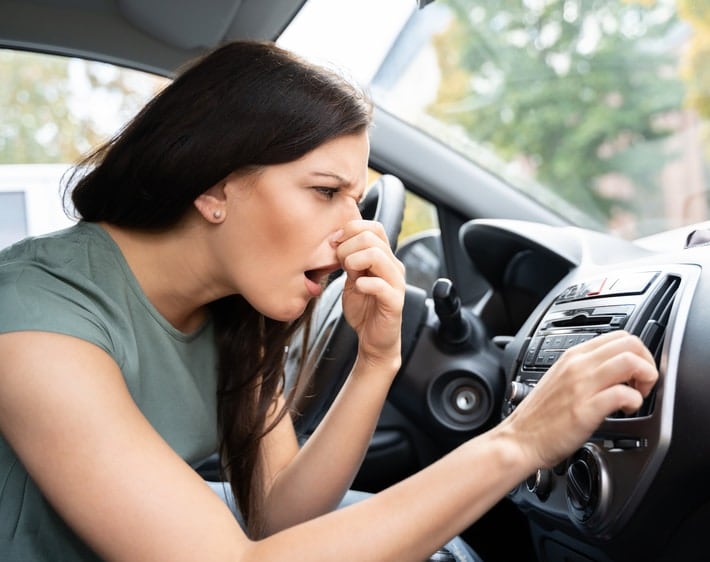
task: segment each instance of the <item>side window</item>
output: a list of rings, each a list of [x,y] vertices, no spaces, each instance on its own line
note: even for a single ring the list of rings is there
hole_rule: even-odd
[[[7,191],[5,192],[0,192],[0,248],[8,245],[18,239],[27,235],[26,207],[25,196],[22,191]]]
[[[433,284],[436,279],[445,275],[445,264],[441,242],[437,210],[434,204],[408,190],[405,194],[405,208],[402,227],[397,243],[397,256],[406,267],[406,279],[408,283],[421,288],[429,293]],[[368,169],[368,185],[374,183],[380,174],[372,169]]]
[[[397,255],[405,266],[407,282],[423,289],[429,293],[435,280],[446,275],[436,206],[432,203],[407,190],[404,219],[401,233],[399,237]]]
[[[405,208],[402,227],[397,243],[397,256],[406,267],[406,281],[429,292],[435,280],[440,277],[445,276],[443,249],[441,243],[439,226],[436,205],[408,190],[405,194]],[[381,174],[370,168],[368,172],[368,185],[373,184]]]
[[[38,235],[70,225],[72,221],[64,214],[59,182],[64,172],[86,152],[108,139],[158,91],[168,83],[166,78],[108,64],[52,55],[0,49],[0,140],[0,249],[28,235]]]

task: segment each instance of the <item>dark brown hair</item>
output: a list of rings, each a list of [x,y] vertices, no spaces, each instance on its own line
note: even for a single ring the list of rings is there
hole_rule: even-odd
[[[120,227],[156,231],[175,226],[192,207],[194,199],[231,173],[296,160],[320,145],[339,136],[365,131],[371,122],[371,104],[362,91],[336,73],[308,63],[269,42],[241,41],[223,45],[187,66],[176,79],[146,105],[118,135],[86,157],[69,175],[66,187],[78,217],[86,221],[104,221]],[[303,323],[309,312],[295,322],[285,323],[266,318],[240,296],[232,295],[210,304],[218,349],[218,422],[221,462],[252,535],[261,534],[263,495],[259,443],[266,432],[265,419],[284,383],[284,350],[293,332]]]

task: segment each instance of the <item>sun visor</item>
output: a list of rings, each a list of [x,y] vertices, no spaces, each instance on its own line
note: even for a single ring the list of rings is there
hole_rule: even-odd
[[[221,42],[234,19],[242,3],[242,0],[211,0],[208,5],[192,0],[174,0],[162,3],[139,0],[118,0],[117,4],[120,12],[128,21],[150,35],[172,46],[187,50],[209,48]]]

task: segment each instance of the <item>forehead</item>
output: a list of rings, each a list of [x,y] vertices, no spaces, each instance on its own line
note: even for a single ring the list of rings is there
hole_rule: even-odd
[[[356,170],[359,174],[362,168],[367,166],[369,151],[369,138],[364,131],[362,134],[341,136],[326,142],[312,150],[296,161],[308,166],[322,166],[331,167],[333,172]]]
[[[342,187],[354,187],[361,188],[366,181],[369,150],[369,140],[367,134],[363,132],[362,134],[339,137],[325,143],[305,155],[293,163],[305,174],[313,177],[331,181]]]

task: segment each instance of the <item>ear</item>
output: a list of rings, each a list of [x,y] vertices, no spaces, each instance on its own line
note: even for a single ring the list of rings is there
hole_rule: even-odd
[[[198,212],[202,215],[204,219],[211,223],[216,224],[223,222],[226,216],[226,204],[225,181],[221,181],[198,196],[193,203]]]

